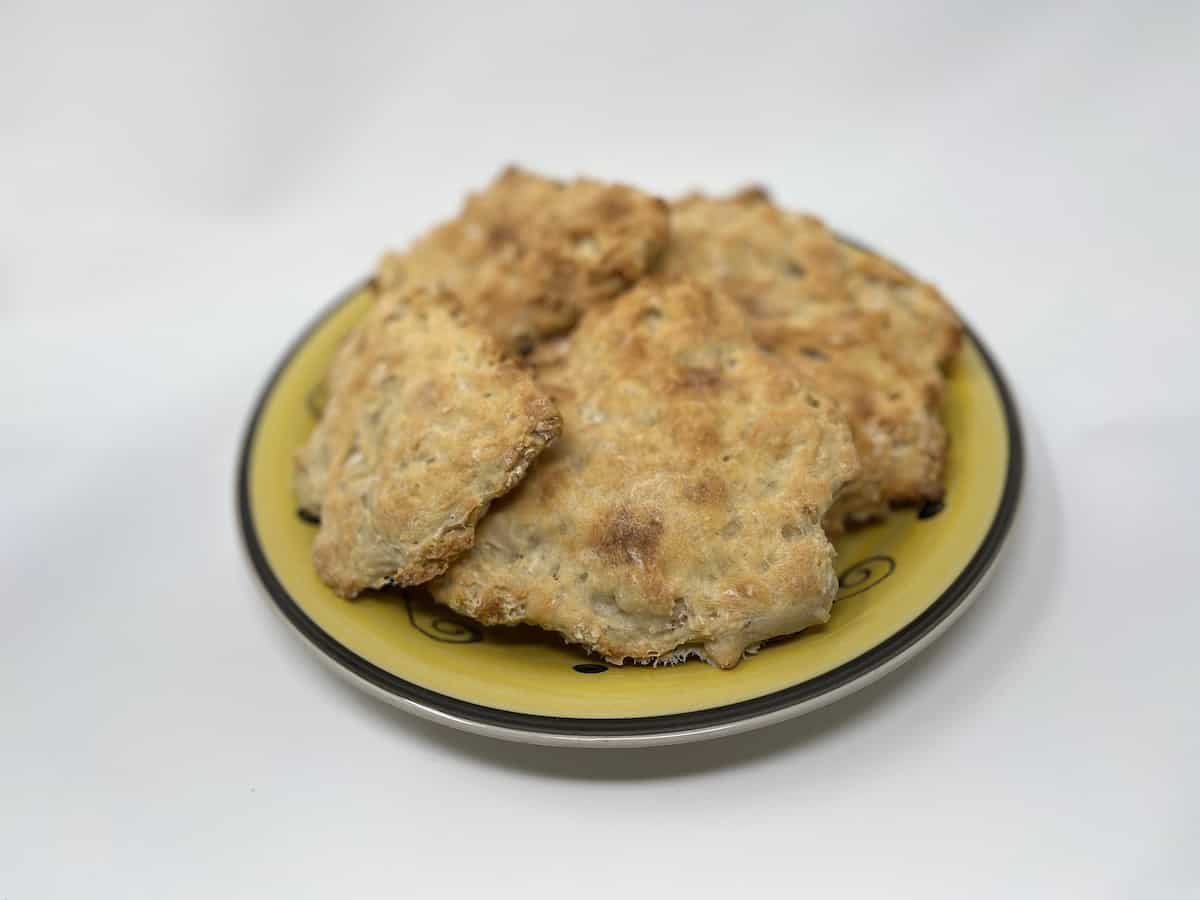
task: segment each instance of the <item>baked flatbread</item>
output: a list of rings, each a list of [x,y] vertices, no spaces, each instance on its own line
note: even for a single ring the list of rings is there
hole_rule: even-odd
[[[469,313],[510,349],[526,352],[539,338],[568,330],[589,305],[612,298],[629,287],[653,264],[667,243],[668,214],[665,202],[631,188],[584,178],[565,183],[509,167],[485,190],[469,197],[460,216],[436,228],[404,252],[386,255],[379,266],[378,281],[384,287],[421,283],[438,284],[457,293]]]
[[[429,586],[436,600],[487,624],[527,622],[554,630],[614,661],[676,661],[693,654],[726,668],[763,641],[826,621],[837,586],[833,550],[820,525],[838,489],[856,473],[856,457],[848,428],[833,403],[810,392],[790,367],[776,363],[756,347],[741,310],[721,294],[689,283],[644,281],[610,305],[590,310],[571,337],[569,354],[555,354],[541,377],[564,415],[563,438],[540,458],[523,483],[480,522],[475,546]]]
[[[762,190],[751,190],[726,200],[691,195],[672,206],[671,242],[659,266],[667,276],[689,277],[725,291],[751,316],[751,328],[759,344],[841,405],[848,418],[862,464],[862,473],[847,489],[825,519],[830,534],[886,514],[892,505],[941,499],[947,438],[939,416],[944,389],[944,369],[957,353],[962,328],[956,316],[935,289],[879,257],[838,239],[817,218],[785,212],[772,204]]]
[[[352,597],[367,588],[420,584],[443,572],[453,559],[471,546],[477,521],[495,498],[507,492],[522,478],[533,459],[557,437],[562,423],[551,400],[533,384],[530,374],[503,360],[493,339],[464,321],[455,299],[425,288],[383,291],[360,326],[341,347],[329,376],[329,397],[323,417],[296,459],[295,485],[302,507],[320,518],[320,529],[314,544],[314,561],[319,576],[341,596]]]

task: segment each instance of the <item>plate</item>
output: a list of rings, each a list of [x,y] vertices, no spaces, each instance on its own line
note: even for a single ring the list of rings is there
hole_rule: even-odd
[[[1011,526],[1022,478],[1022,445],[1016,409],[1000,372],[980,340],[969,331],[947,385],[944,416],[951,440],[945,502],[894,513],[884,522],[837,540],[841,589],[828,624],[770,644],[732,670],[722,671],[697,661],[671,667],[612,666],[535,627],[486,628],[461,617],[420,593],[369,592],[353,602],[336,597],[316,576],[309,556],[317,525],[298,514],[291,486],[292,455],[316,422],[322,403],[322,377],[338,344],[364,313],[370,299],[360,284],[333,303],[292,346],[264,388],[247,430],[240,458],[237,491],[241,530],[252,564],[278,611],[318,656],[355,685],[388,702],[436,722],[495,737],[540,744],[606,747],[683,743],[745,731],[819,708],[875,681],[923,649],[967,608],[982,586]]]

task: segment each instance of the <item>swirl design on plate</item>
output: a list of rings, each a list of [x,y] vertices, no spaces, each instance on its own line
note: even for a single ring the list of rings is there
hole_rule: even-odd
[[[839,575],[839,590],[838,599],[843,600],[862,593],[874,587],[886,579],[895,571],[896,565],[895,560],[885,555],[876,555],[867,558],[849,567]]]
[[[406,594],[404,600],[410,622],[417,631],[438,642],[461,644],[480,642],[483,640],[483,631],[479,626],[445,608],[438,605],[428,598],[417,595]]]

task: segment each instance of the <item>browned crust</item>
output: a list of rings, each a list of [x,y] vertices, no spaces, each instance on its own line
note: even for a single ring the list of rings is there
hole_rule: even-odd
[[[761,192],[750,190],[724,200],[694,194],[673,205],[671,242],[659,266],[667,275],[691,277],[729,292],[751,318],[751,328],[760,345],[791,366],[820,391],[836,399],[848,417],[862,464],[862,475],[846,489],[825,520],[831,534],[884,515],[891,506],[941,498],[948,438],[940,419],[946,369],[958,351],[962,329],[957,317],[933,286],[920,281],[883,258],[840,241],[815,217],[781,211]]]
[[[487,624],[527,622],[553,630],[611,659],[665,660],[693,650],[719,666],[734,666],[746,649],[774,635],[790,633],[826,619],[836,587],[832,550],[819,524],[837,491],[857,470],[847,426],[831,402],[812,394],[791,371],[757,349],[742,314],[727,297],[687,282],[643,282],[608,308],[590,311],[572,337],[570,351],[540,374],[564,414],[564,438],[541,458],[522,485],[480,521],[477,544],[429,586],[435,598]]]
[[[458,217],[440,226],[402,253],[386,255],[379,267],[378,278],[382,287],[420,283],[435,283],[455,291],[471,315],[492,332],[508,349],[523,353],[541,338],[568,330],[589,306],[613,297],[637,281],[661,254],[667,240],[668,214],[665,202],[629,187],[583,178],[564,183],[511,167],[500,174],[488,188],[470,197]]]
[[[444,572],[451,561],[472,546],[476,524],[493,500],[512,489],[537,455],[556,439],[562,422],[551,400],[534,385],[529,374],[503,359],[493,340],[465,322],[454,298],[423,288],[384,291],[366,318],[342,347],[330,375],[330,397],[321,421],[296,457],[296,487],[303,505],[320,517],[320,529],[314,544],[314,563],[321,578],[341,595],[351,597],[368,588],[420,584]]]

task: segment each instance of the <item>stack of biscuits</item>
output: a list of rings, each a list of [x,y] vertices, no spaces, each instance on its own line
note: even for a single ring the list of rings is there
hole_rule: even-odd
[[[940,500],[948,438],[939,417],[946,371],[960,346],[961,324],[937,291],[894,265],[836,236],[817,219],[779,209],[759,188],[720,198],[692,195],[670,203],[628,187],[584,178],[566,183],[511,168],[467,201],[460,215],[379,264],[368,315],[341,345],[327,377],[328,398],[320,421],[296,457],[295,485],[300,507],[321,522],[312,554],[320,578],[347,599],[369,589],[423,585],[436,600],[486,625],[531,623],[615,662],[667,663],[694,656],[728,669],[767,640],[827,621],[837,588],[831,536],[886,516],[893,507]]]

